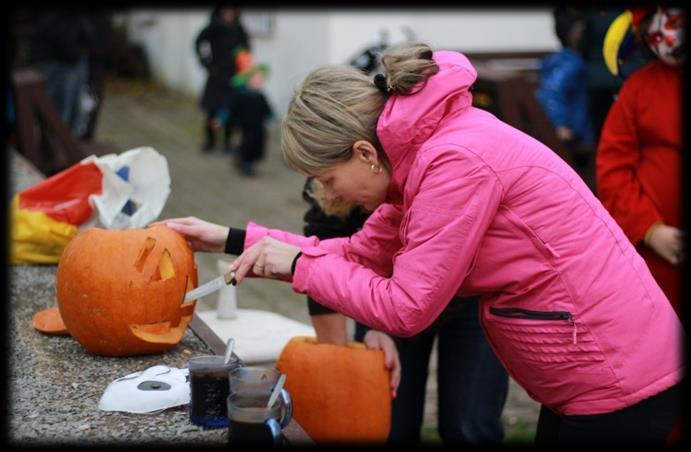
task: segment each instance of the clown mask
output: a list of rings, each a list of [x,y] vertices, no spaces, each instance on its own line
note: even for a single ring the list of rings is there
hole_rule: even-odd
[[[684,32],[686,17],[685,12],[679,8],[666,8],[660,7],[653,16],[649,27],[644,36],[645,42],[661,61],[672,67],[678,67],[683,64],[685,57],[685,51]]]

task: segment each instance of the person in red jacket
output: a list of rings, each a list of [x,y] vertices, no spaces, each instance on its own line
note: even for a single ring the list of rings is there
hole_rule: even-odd
[[[680,265],[683,260],[683,233],[681,229],[681,133],[682,65],[685,53],[683,34],[686,19],[685,12],[679,8],[645,7],[631,10],[631,23],[640,43],[644,43],[657,57],[627,78],[609,112],[603,128],[596,155],[596,180],[598,197],[646,261],[652,274],[677,312],[681,317],[680,294]]]

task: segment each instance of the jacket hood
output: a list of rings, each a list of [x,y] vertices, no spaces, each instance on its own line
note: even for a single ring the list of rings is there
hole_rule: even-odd
[[[438,51],[433,53],[433,58],[439,67],[439,72],[420,84],[425,84],[420,91],[412,95],[392,95],[386,103],[377,123],[377,135],[380,143],[391,163],[393,171],[392,183],[389,188],[390,198],[397,198],[396,193],[400,193],[408,170],[418,149],[435,131],[444,118],[468,108],[473,103],[469,89],[477,78],[477,72],[468,59],[461,53],[450,51]],[[415,86],[411,92],[418,90],[420,86]]]

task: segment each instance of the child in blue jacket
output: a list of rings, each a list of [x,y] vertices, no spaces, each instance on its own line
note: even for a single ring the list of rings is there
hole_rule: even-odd
[[[576,151],[580,148],[594,146],[594,135],[588,108],[588,92],[586,63],[579,49],[585,25],[584,16],[580,10],[570,7],[561,6],[554,9],[555,28],[556,33],[563,47],[560,51],[553,53],[542,60],[539,71],[540,85],[536,95],[545,112],[553,124],[558,138],[572,151]]]

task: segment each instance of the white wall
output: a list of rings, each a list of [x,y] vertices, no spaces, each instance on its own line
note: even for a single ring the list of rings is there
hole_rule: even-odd
[[[195,94],[201,92],[206,76],[205,72],[198,62],[194,50],[194,41],[197,35],[208,22],[210,13],[206,10],[182,9],[184,10],[137,10],[129,13],[127,18],[130,40],[145,47],[154,78],[164,83],[172,88]]]
[[[382,30],[388,33],[388,43],[393,44],[404,42],[404,37],[401,30],[404,26],[413,27],[413,15],[405,11],[382,12],[375,10],[359,12],[347,10],[345,11],[331,11],[329,18],[329,64],[345,64],[365,48],[380,42]]]
[[[346,63],[360,50],[379,41],[382,30],[388,31],[390,44],[404,42],[403,27],[410,27],[415,33],[418,40],[429,43],[432,47],[472,51],[550,50],[559,48],[554,31],[550,8],[528,9],[469,9],[452,9],[383,11],[372,9],[359,11],[355,9],[328,9],[248,10],[243,13],[249,22],[253,16],[269,13],[273,15],[273,29],[269,35],[251,37],[255,58],[270,65],[271,71],[266,92],[278,115],[283,114],[291,97],[294,86],[311,70],[321,65]],[[147,50],[154,77],[173,88],[199,96],[204,85],[206,74],[198,63],[193,50],[194,38],[208,22],[210,10],[189,8],[178,10],[133,10],[124,16],[129,24],[131,40],[144,45]]]
[[[330,15],[330,63],[341,63],[350,59],[357,50],[379,41],[382,30],[388,31],[390,44],[403,43],[406,37],[402,29],[407,26],[412,29],[418,40],[429,44],[436,49],[453,49],[464,51],[551,50],[560,47],[553,29],[553,21],[550,9],[471,9],[455,8],[457,9],[411,10],[399,10],[391,12],[384,12],[376,10],[358,11],[345,10],[341,11],[332,11]]]
[[[419,38],[437,48],[452,48],[463,51],[506,51],[556,49],[560,46],[553,29],[552,11],[546,9],[494,9],[490,10],[468,9],[451,10],[445,13],[418,13],[415,18],[414,26]]]
[[[275,16],[273,36],[269,38],[252,38],[252,45],[257,61],[268,63],[271,69],[266,91],[270,101],[277,115],[283,115],[292,96],[294,87],[312,70],[328,61],[329,56],[328,37],[328,31],[329,23],[327,14],[315,11],[277,11]]]

